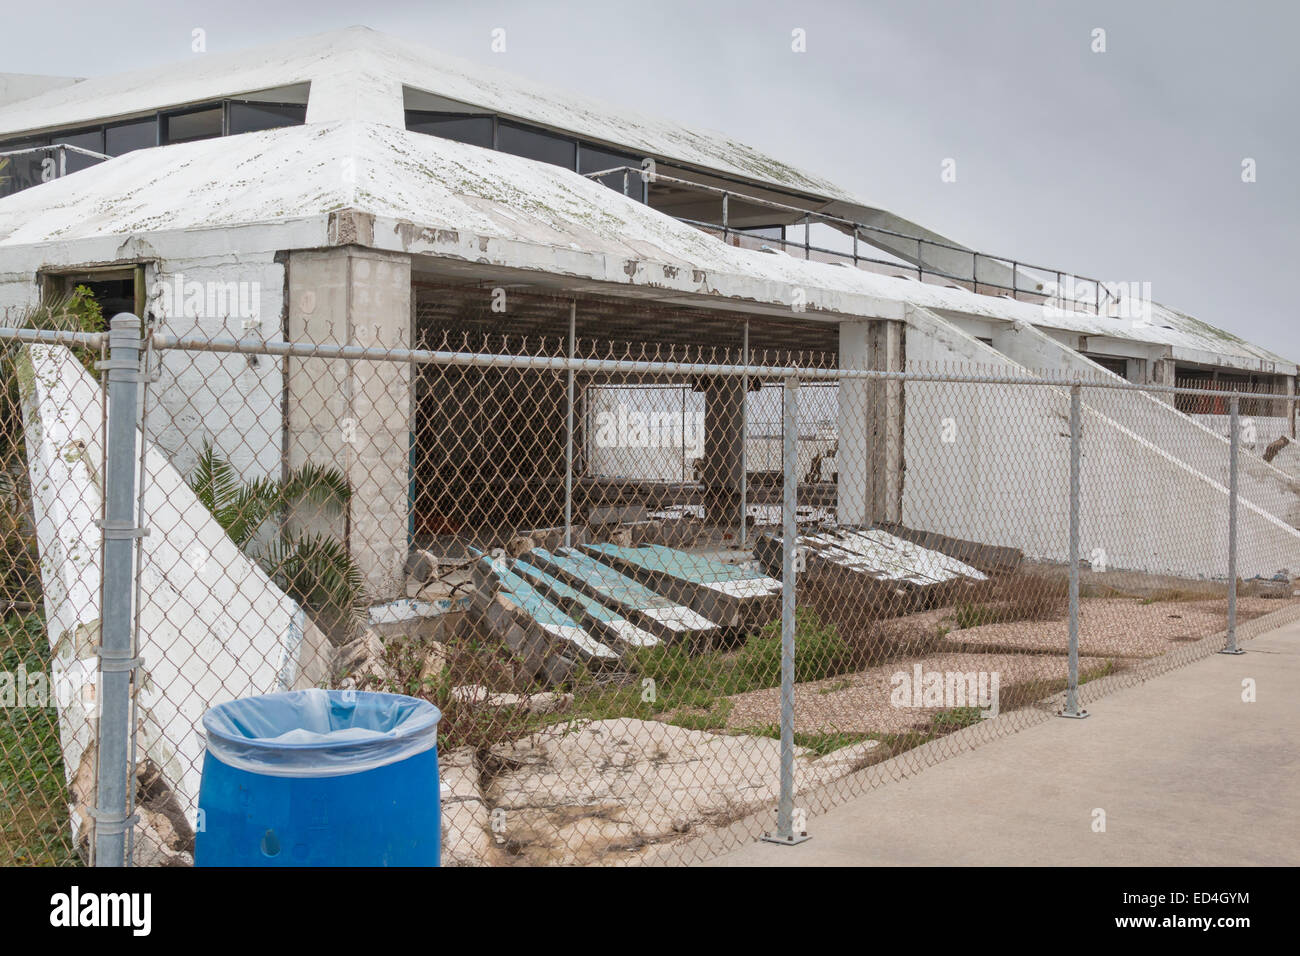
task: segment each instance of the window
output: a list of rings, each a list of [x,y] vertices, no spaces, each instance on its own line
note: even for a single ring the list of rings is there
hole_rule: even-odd
[[[70,145],[100,153],[104,153],[104,135],[101,128],[89,131],[70,134],[57,134],[52,137],[53,143]],[[97,164],[101,160],[72,151],[65,151],[65,160],[59,174],[75,172]]]
[[[189,142],[222,136],[222,106],[216,106],[193,111],[165,116],[163,120],[165,133],[164,142],[171,144]]]
[[[485,115],[468,115],[442,114],[408,110],[406,114],[407,129],[489,149],[493,148],[493,133],[494,117]]]
[[[51,177],[57,172],[52,164],[56,161],[53,151],[45,150],[40,152],[30,153],[17,156],[0,157],[0,196],[5,196],[42,183],[46,160],[50,161]],[[0,152],[23,150],[45,145],[44,139],[0,144]]]
[[[115,157],[139,149],[157,146],[157,119],[150,119],[112,125],[105,128],[105,153]]]
[[[573,170],[576,166],[576,141],[534,128],[501,121],[498,126],[497,150],[560,166]]]
[[[641,160],[631,155],[617,152],[579,142],[578,151],[578,172],[585,174],[621,166],[629,166],[640,169]],[[642,202],[646,201],[646,183],[638,173],[628,173],[628,196]],[[623,173],[615,173],[602,177],[597,181],[619,192],[623,191],[624,179]]]
[[[232,135],[304,124],[306,115],[306,105],[235,102],[229,103],[228,135]]]
[[[1128,361],[1124,358],[1084,353],[1088,359],[1116,375],[1122,378],[1127,378],[1128,374]]]

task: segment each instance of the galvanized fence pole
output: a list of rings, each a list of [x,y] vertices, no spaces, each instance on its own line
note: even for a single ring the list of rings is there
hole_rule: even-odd
[[[575,396],[576,374],[575,368],[571,363],[567,373],[567,415],[566,438],[565,503],[565,528],[564,539],[566,548],[573,547],[573,482],[574,460]],[[570,305],[568,344],[568,355],[571,362],[576,358],[576,299]]]
[[[748,408],[749,380],[748,368],[750,360],[749,351],[749,320],[746,319],[743,330],[742,363],[746,370],[742,378],[740,459],[741,463],[740,494],[739,546],[743,549],[747,546],[748,486],[747,482],[748,470],[747,448],[748,440]],[[685,434],[685,425],[683,421],[683,434]]]
[[[102,523],[103,587],[98,701],[99,705],[98,772],[95,810],[95,865],[103,867],[126,866],[126,834],[134,822],[128,811],[129,796],[131,680],[136,663],[132,651],[134,541],[142,532],[136,527],[136,436],[141,326],[139,318],[125,313],[114,316],[109,327],[109,360],[99,364],[108,381],[107,434],[105,488],[106,516]]]
[[[792,846],[809,838],[802,828],[796,833],[794,803],[794,687],[797,538],[796,514],[798,473],[797,452],[799,408],[799,379],[791,375],[783,381],[783,464],[784,470],[782,520],[782,636],[780,724],[780,786],[776,832],[763,834],[765,841]]]
[[[1086,718],[1089,712],[1078,709],[1079,650],[1079,590],[1081,473],[1081,387],[1075,383],[1070,389],[1070,418],[1069,590],[1068,678],[1065,705],[1059,716],[1074,718]]]
[[[1239,396],[1231,395],[1229,411],[1230,443],[1228,520],[1228,603],[1226,645],[1220,653],[1233,654],[1244,654],[1237,644],[1236,630],[1237,604],[1237,565],[1239,456],[1240,442]]]

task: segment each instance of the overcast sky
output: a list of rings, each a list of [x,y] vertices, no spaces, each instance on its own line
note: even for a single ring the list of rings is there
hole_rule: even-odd
[[[61,0],[56,4],[8,4],[0,44],[0,71],[95,75],[190,58],[191,30],[203,27],[211,54],[360,23],[425,43],[430,47],[682,122],[716,128],[842,185],[858,196],[981,250],[1116,282],[1150,282],[1153,298],[1298,360],[1297,312],[1300,115],[1300,4],[1290,0],[1078,0],[862,0],[856,3],[692,0],[535,2],[354,0],[112,3]],[[491,30],[506,29],[506,53],[491,52]],[[806,30],[806,53],[791,50],[794,29]],[[1242,182],[1242,162],[1254,159],[1257,181]],[[941,166],[955,159],[956,182],[942,182]],[[1105,52],[1093,52],[1097,28],[1105,31]]]

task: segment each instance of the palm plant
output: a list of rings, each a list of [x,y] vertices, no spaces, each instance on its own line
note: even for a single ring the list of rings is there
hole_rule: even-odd
[[[289,529],[285,523],[292,510],[307,506],[324,515],[339,515],[351,500],[352,490],[342,472],[310,463],[288,473],[284,479],[261,478],[244,483],[231,464],[206,443],[189,482],[193,492],[235,544],[252,557],[282,590],[301,604],[336,642],[347,639],[359,624],[367,601],[362,575],[344,544],[325,533],[310,534]],[[264,546],[258,533],[273,518],[280,524],[278,534]]]

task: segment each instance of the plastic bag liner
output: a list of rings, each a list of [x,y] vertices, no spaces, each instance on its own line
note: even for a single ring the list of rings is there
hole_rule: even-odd
[[[369,692],[309,689],[233,700],[210,708],[202,719],[209,752],[226,765],[253,773],[282,777],[323,777],[365,772],[411,757],[435,747],[441,711],[429,702],[402,695]]]

